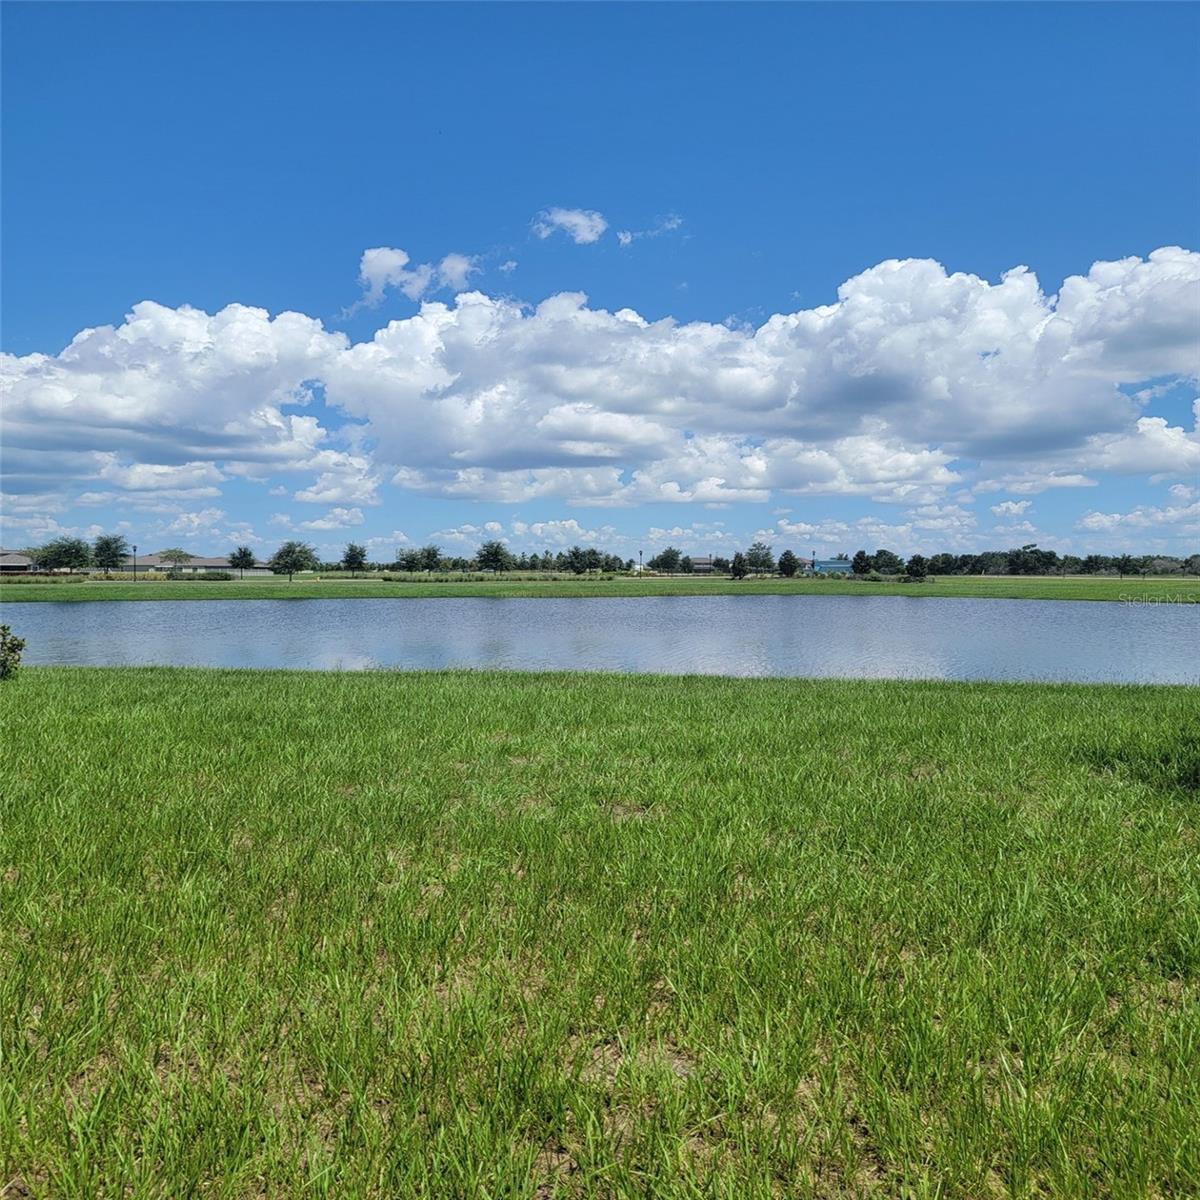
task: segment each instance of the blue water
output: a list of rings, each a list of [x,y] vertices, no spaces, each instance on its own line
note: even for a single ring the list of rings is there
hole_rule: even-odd
[[[29,664],[140,665],[330,669],[392,668],[616,671],[771,676],[1200,683],[1200,606],[1145,604],[886,597],[712,596],[609,599],[380,599],[269,601],[6,603],[2,619],[29,642],[25,660]]]

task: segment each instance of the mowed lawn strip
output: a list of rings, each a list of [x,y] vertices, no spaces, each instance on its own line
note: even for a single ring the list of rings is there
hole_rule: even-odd
[[[499,1197],[1190,1196],[1200,1194],[1200,806],[1200,693],[1196,689],[493,674],[342,674],[31,668],[0,688],[0,1194],[65,1197]]]
[[[1200,577],[1121,578],[1104,576],[1045,577],[1029,576],[941,576],[922,583],[874,582],[805,577],[789,579],[769,577],[741,579],[703,577],[587,577],[543,580],[502,576],[464,579],[450,576],[442,578],[388,580],[380,578],[259,578],[225,581],[181,580],[70,580],[66,577],[45,582],[0,581],[0,602],[52,602],[235,599],[300,599],[481,597],[526,598],[617,597],[778,594],[1116,601],[1200,604]]]

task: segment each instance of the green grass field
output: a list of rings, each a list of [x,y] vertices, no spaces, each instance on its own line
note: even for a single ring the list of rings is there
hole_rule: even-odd
[[[1065,577],[948,576],[918,584],[856,582],[851,580],[762,578],[739,581],[706,577],[637,578],[629,577],[540,580],[494,578],[463,580],[452,577],[441,580],[391,582],[379,579],[257,578],[238,581],[106,581],[25,583],[0,582],[0,602],[39,601],[266,599],[418,598],[475,596],[548,598],[736,594],[906,595],[910,596],[1200,603],[1200,577],[1125,578],[1090,576]]]
[[[468,674],[325,674],[29,668],[0,689],[0,1194],[9,1197],[715,1197],[1179,1197],[1200,1195],[1200,693],[1197,689]]]

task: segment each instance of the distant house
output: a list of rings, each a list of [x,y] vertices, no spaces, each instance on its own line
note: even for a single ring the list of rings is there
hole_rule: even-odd
[[[36,565],[31,557],[18,552],[0,549],[0,574],[30,573],[36,570]]]
[[[231,565],[228,557],[209,557],[193,556],[185,563],[176,566],[162,559],[159,554],[146,554],[136,556],[136,565],[137,571],[176,572],[183,574],[191,574],[212,571],[224,571],[239,575],[243,572]],[[250,576],[264,576],[274,574],[263,562],[254,567],[245,569],[244,574]],[[125,570],[133,569],[135,562],[133,555],[125,556],[123,564]]]
[[[713,558],[709,556],[692,557],[692,565],[693,573],[700,574],[708,574],[714,571]]]

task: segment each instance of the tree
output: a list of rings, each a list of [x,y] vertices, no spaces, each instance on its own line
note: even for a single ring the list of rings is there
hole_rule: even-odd
[[[287,574],[290,582],[295,572],[315,570],[319,564],[315,551],[311,545],[297,541],[289,541],[282,544],[269,561],[270,569],[277,574]]]
[[[774,570],[775,565],[771,547],[760,541],[753,544],[746,553],[745,559],[749,568],[757,573],[766,573]]]
[[[924,580],[928,572],[928,564],[926,559],[919,554],[914,554],[909,560],[905,568],[907,576],[911,579],[918,580]]]
[[[714,573],[729,573],[731,565],[730,560],[721,556],[714,556],[712,560],[712,568]]]
[[[355,543],[349,543],[345,548],[340,565],[342,569],[352,573],[365,569],[367,556],[365,547]]]
[[[799,568],[800,564],[799,560],[795,554],[790,549],[784,551],[780,556],[778,562],[778,569],[780,574],[785,577],[790,578],[794,576]]]
[[[1115,561],[1114,565],[1120,577],[1123,578],[1128,574],[1134,573],[1135,569],[1135,564],[1133,558],[1128,554],[1121,554]]]
[[[851,562],[851,570],[854,575],[860,575],[864,576],[868,574],[875,568],[872,559],[865,551],[860,549],[855,554]]]
[[[483,543],[476,556],[480,569],[501,572],[511,569],[513,565],[513,556],[503,542],[498,540],[493,540]]]
[[[1056,568],[1059,559],[1056,552],[1039,549],[1035,542],[1008,551],[1006,557],[1006,570],[1009,575],[1026,575],[1045,574]]]
[[[679,567],[681,573],[686,574],[694,574],[694,562],[690,555],[683,555],[680,560]]]
[[[92,561],[94,565],[108,571],[121,569],[129,552],[128,542],[123,535],[113,534],[111,535],[101,535],[96,538],[92,550]]]
[[[437,570],[441,562],[441,549],[435,544],[429,544],[416,551],[416,569],[431,572]]]
[[[253,569],[256,565],[256,558],[250,548],[245,546],[239,546],[229,557],[230,566],[239,570],[239,577],[244,578],[244,569]]]
[[[746,557],[740,550],[734,554],[730,567],[730,573],[733,578],[739,580],[745,578],[749,569]]]
[[[172,566],[173,572],[183,565],[190,563],[192,555],[181,548],[175,547],[160,551],[158,557]]]
[[[38,555],[38,564],[49,570],[66,569],[70,572],[87,567],[91,560],[91,551],[85,540],[71,537],[61,537],[51,541],[41,548]]]
[[[647,565],[651,570],[667,573],[674,573],[679,570],[682,559],[681,552],[676,548],[669,546],[654,557],[650,559]]]
[[[878,549],[873,557],[873,570],[883,574],[895,574],[901,572],[904,567],[904,562],[898,555],[888,549]]]

